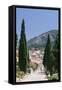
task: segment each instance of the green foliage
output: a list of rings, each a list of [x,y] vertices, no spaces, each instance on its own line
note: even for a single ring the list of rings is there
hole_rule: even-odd
[[[20,71],[22,71],[26,73],[27,65],[28,56],[27,53],[27,45],[26,41],[25,28],[25,23],[23,19],[21,27],[21,34],[19,44],[19,65]]]
[[[27,58],[28,56],[27,64],[27,68],[30,68],[30,64],[29,53],[29,49],[27,49],[27,56],[28,54]]]
[[[30,62],[30,67],[35,71],[37,69],[38,65],[34,63]]]
[[[58,71],[58,69],[59,65],[58,67],[60,56],[60,41],[59,36],[59,32],[58,32],[55,42],[54,46],[52,50],[54,56],[53,61],[54,59],[54,70],[56,74]]]
[[[55,78],[51,76],[55,73],[60,73],[58,71],[58,69],[59,65],[58,67],[60,56],[60,46],[59,33],[58,33],[56,37],[55,43],[53,47],[51,48],[50,38],[48,34],[48,37],[47,44],[46,44],[44,56],[43,61],[44,59],[43,63],[46,69],[46,72],[49,72],[50,76],[49,78],[52,79],[50,78]],[[59,75],[60,74],[58,74],[58,75]]]
[[[58,80],[58,73],[52,75],[47,77],[49,81],[50,80]]]
[[[51,74],[52,74],[52,65],[51,54],[52,56],[51,51],[51,47],[50,36],[48,35],[47,43],[46,46],[44,56],[43,61],[44,59],[43,63],[47,71]]]
[[[25,75],[26,74],[22,71],[17,71],[16,73],[16,77],[22,79]]]

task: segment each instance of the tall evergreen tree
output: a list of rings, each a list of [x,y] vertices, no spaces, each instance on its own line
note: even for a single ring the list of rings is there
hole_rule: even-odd
[[[51,65],[52,67],[51,58],[51,47],[50,36],[48,34],[48,37],[46,45],[44,54],[43,63],[47,71],[51,74],[52,73],[52,69]]]
[[[28,57],[28,63],[27,61],[28,65],[27,67],[29,68],[30,67],[30,63],[29,54],[29,49],[27,50],[28,52],[27,51]]]
[[[19,66],[20,70],[26,73],[27,65],[27,58],[28,60],[27,53],[27,45],[26,41],[25,28],[25,23],[23,19],[22,21],[21,30],[21,34],[19,44]]]
[[[52,51],[54,56],[54,70],[56,74],[58,71],[58,67],[60,56],[60,41],[59,34],[59,30],[55,41],[55,43]]]

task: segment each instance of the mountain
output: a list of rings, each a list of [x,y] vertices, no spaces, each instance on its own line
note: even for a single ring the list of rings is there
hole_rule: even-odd
[[[49,31],[39,35],[40,36],[37,36],[31,39],[27,42],[27,45],[29,49],[32,48],[37,48],[44,49],[46,45],[48,34],[50,35],[51,43],[53,45],[57,34],[58,30],[52,30],[50,31]]]

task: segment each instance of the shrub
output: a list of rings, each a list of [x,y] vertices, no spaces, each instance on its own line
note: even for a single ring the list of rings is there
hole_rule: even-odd
[[[57,73],[55,74],[54,74],[50,76],[48,76],[48,80],[58,80],[58,73]]]
[[[22,71],[17,71],[16,73],[16,77],[20,78],[21,80],[25,75],[26,74]]]
[[[31,61],[30,66],[34,71],[37,69],[38,65],[36,63],[32,63]]]

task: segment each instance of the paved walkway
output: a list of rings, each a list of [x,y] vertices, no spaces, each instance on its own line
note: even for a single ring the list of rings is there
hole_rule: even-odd
[[[42,66],[42,70],[40,66],[36,69],[38,70],[33,71],[31,68],[31,73],[26,75],[25,76],[23,79],[19,79],[17,78],[16,82],[20,82],[31,81],[39,81],[48,80],[44,70],[44,66]]]

